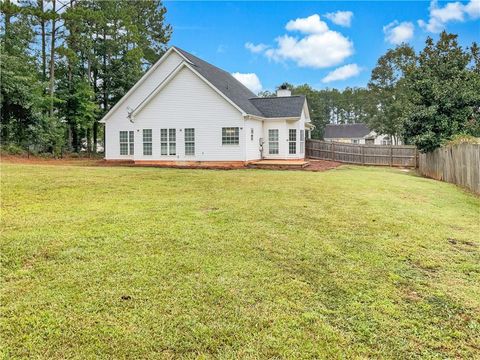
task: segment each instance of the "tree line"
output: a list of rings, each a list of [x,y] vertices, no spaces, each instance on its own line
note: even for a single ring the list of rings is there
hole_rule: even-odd
[[[165,51],[173,29],[165,21],[166,9],[160,0],[144,1],[125,0],[113,1],[77,0],[26,0],[13,3],[9,0],[5,0],[0,3],[1,16],[0,52],[1,74],[1,131],[2,144],[15,144],[22,148],[31,148],[39,152],[78,151],[83,148],[95,153],[103,137],[102,128],[98,122],[109,108],[115,104],[142,75]]]
[[[103,129],[98,122],[103,116],[165,52],[173,29],[165,21],[166,9],[160,0],[146,1],[125,0],[113,1],[79,0],[24,0],[17,3],[5,0],[0,5],[1,12],[0,55],[1,124],[0,131],[2,145],[14,144],[20,148],[43,152],[81,151],[96,152],[103,139]],[[367,88],[328,89],[316,90],[307,84],[296,86],[288,85],[294,94],[306,94],[315,129],[312,135],[316,138],[322,138],[325,125],[329,123],[366,123],[372,130],[417,146],[424,151],[431,151],[457,134],[480,136],[480,52],[476,43],[465,49],[459,46],[456,35],[443,32],[436,43],[428,37],[424,49],[418,53],[407,44],[402,44],[388,51],[378,59]],[[259,96],[272,95],[269,91]]]
[[[389,50],[379,58],[372,72],[367,88],[346,88],[343,92],[334,89],[314,90],[308,85],[290,86],[293,93],[306,95],[311,113],[311,118],[316,128],[312,135],[317,138],[322,138],[325,124],[332,123],[365,123],[379,134],[386,134],[395,139],[401,139],[408,144],[414,144],[422,151],[431,151],[457,135],[480,137],[480,52],[476,42],[464,50],[458,43],[458,35],[442,32],[435,43],[431,37],[427,38],[424,49],[417,53],[410,45],[402,44]]]

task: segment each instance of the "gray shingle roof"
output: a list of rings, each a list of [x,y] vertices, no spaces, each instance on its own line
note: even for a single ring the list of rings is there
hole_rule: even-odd
[[[362,123],[356,124],[327,124],[325,127],[324,138],[362,138],[370,133],[371,131],[366,125]]]
[[[300,117],[305,99],[303,96],[281,97],[274,97],[262,98],[258,97],[229,73],[175,46],[174,48],[179,51],[182,55],[192,63],[192,67],[235,104],[247,114],[265,117]]]
[[[300,116],[305,102],[305,96],[301,95],[300,96],[278,97],[259,97],[251,98],[250,101],[254,104],[256,108],[260,110],[262,114],[266,117],[295,117]]]

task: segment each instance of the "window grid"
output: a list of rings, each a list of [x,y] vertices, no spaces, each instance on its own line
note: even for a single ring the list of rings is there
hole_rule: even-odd
[[[119,133],[120,151],[120,155],[133,155],[134,153],[134,144],[133,131],[120,131]]]
[[[128,132],[126,131],[120,131],[119,136],[120,134],[120,140],[119,138],[120,144],[120,155],[128,155]]]
[[[226,128],[222,128],[222,145],[239,145],[239,128],[237,127],[224,127]]]
[[[296,154],[296,129],[289,129],[289,154]]]
[[[278,129],[270,129],[268,130],[269,140],[269,154],[279,154],[279,133]]]
[[[143,155],[152,155],[152,129],[143,129]]]
[[[252,142],[254,139],[254,130],[252,127],[250,130],[250,136]]]
[[[176,155],[176,129],[169,129],[169,155]]]
[[[129,147],[130,155],[134,155],[134,131],[129,131]]]
[[[168,129],[161,129],[161,155],[166,156],[164,155],[168,155]]]
[[[195,129],[193,128],[187,128],[186,127],[184,137],[185,135],[185,155],[195,155]]]
[[[160,129],[160,147],[161,155],[163,156],[172,155],[176,155],[176,129]]]

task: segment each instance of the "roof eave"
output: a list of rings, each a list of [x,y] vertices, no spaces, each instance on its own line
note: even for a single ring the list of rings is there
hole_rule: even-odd
[[[296,121],[300,120],[301,116],[287,117],[264,117],[251,114],[246,114],[245,117],[247,119],[263,121],[267,120],[268,121]]]

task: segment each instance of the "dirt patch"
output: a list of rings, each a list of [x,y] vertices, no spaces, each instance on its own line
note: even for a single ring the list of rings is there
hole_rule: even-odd
[[[339,162],[330,161],[324,160],[308,160],[310,164],[301,170],[312,171],[323,171],[336,168],[343,164]]]

